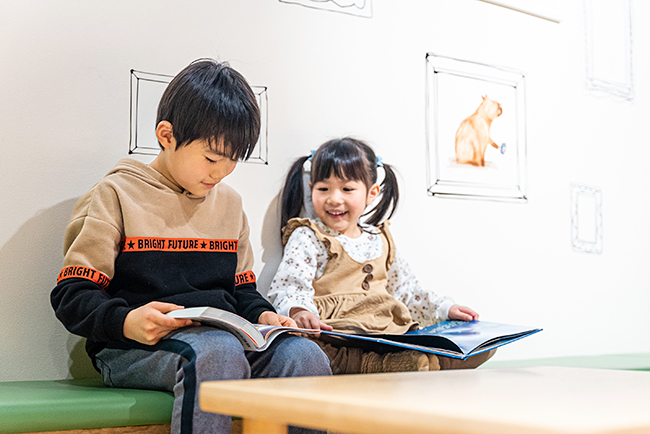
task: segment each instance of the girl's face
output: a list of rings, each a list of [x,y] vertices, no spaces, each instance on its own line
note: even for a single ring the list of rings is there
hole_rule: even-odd
[[[333,176],[326,179],[315,183],[311,186],[312,190],[312,200],[315,212],[322,221],[329,227],[349,237],[354,238],[360,236],[361,232],[357,224],[367,205],[371,204],[379,194],[380,188],[376,183],[368,190],[363,182],[343,179]]]

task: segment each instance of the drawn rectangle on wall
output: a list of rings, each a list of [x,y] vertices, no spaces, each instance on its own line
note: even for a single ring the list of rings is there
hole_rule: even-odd
[[[602,220],[602,193],[600,189],[589,186],[577,184],[571,184],[571,205],[572,247],[577,251],[588,253],[601,253],[603,243]]]
[[[131,134],[129,148],[129,154],[157,155],[160,149],[155,136],[157,109],[158,103],[163,93],[173,76],[131,70]]]
[[[311,8],[343,13],[358,16],[370,18],[372,17],[372,0],[278,0],[283,3],[297,4]]]
[[[589,194],[578,193],[576,200],[577,216],[577,239],[584,242],[595,243],[597,239],[596,232],[596,228],[597,200],[595,195]]]
[[[519,71],[436,55],[429,52],[426,57],[427,79],[426,105],[428,184],[428,193],[433,196],[485,199],[492,200],[526,202],[526,147],[525,74]],[[472,156],[467,157],[468,152],[473,152]]]
[[[129,147],[129,154],[157,155],[160,149],[155,136],[157,113],[157,107],[164,91],[174,77],[169,75],[131,70],[131,129]],[[262,86],[251,86],[260,109],[261,117],[261,123],[260,136],[254,150],[248,162],[254,162],[268,164],[268,142],[267,125],[268,113],[267,88]]]
[[[480,0],[480,1],[498,6],[535,17],[557,23],[560,23],[561,19],[560,6],[559,2],[564,0]]]
[[[632,66],[632,17],[630,0],[583,0],[584,17],[586,71],[586,86],[589,91],[598,94],[608,94],[617,98],[630,101],[634,99],[633,71]]]

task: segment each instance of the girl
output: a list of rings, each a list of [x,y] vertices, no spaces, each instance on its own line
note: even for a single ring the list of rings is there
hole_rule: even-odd
[[[312,156],[299,158],[290,169],[281,198],[284,256],[270,288],[268,295],[278,313],[290,316],[300,327],[347,332],[385,333],[398,334],[447,319],[469,321],[478,319],[478,314],[470,308],[456,304],[450,299],[421,288],[405,261],[397,253],[388,228],[388,221],[397,206],[399,195],[396,177],[391,167],[382,163],[370,147],[363,142],[352,138],[344,138],[327,141]],[[380,354],[343,346],[322,334],[318,342],[330,359],[333,373],[349,373],[430,370],[478,366],[492,355],[475,356],[464,362],[410,350]],[[305,194],[303,187],[303,165],[311,160],[311,201]],[[309,213],[309,201],[317,218],[298,218],[302,211]],[[384,179],[378,184],[378,166],[383,167]],[[379,198],[377,204],[365,213],[366,208]],[[366,216],[364,224],[359,221],[362,216]]]

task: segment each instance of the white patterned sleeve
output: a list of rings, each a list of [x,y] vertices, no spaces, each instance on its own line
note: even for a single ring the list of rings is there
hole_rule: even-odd
[[[414,321],[417,321],[422,328],[448,319],[449,308],[455,303],[451,298],[437,295],[434,291],[423,289],[415,276],[412,272],[407,262],[399,255],[399,251],[396,251],[395,259],[387,274],[387,291],[396,299],[404,303],[408,308]]]
[[[292,233],[284,249],[283,257],[268,292],[269,299],[279,314],[288,316],[292,307],[302,307],[317,315],[318,311],[313,301],[314,295],[313,281],[318,277],[318,272],[323,269],[327,261],[327,252],[324,246],[316,237],[313,231],[306,227],[299,227]]]

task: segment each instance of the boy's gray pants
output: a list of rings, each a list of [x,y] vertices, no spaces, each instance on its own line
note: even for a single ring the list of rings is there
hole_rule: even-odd
[[[201,411],[198,404],[198,392],[200,383],[205,381],[258,378],[331,375],[329,360],[317,345],[308,339],[291,335],[280,335],[268,349],[262,352],[245,351],[239,341],[231,333],[210,327],[189,327],[175,331],[153,346],[137,344],[113,344],[97,353],[95,360],[105,384],[110,387],[153,389],[173,392],[175,397],[171,427],[171,434],[229,434],[231,429],[231,417]],[[290,427],[289,433],[314,433],[319,431]]]

